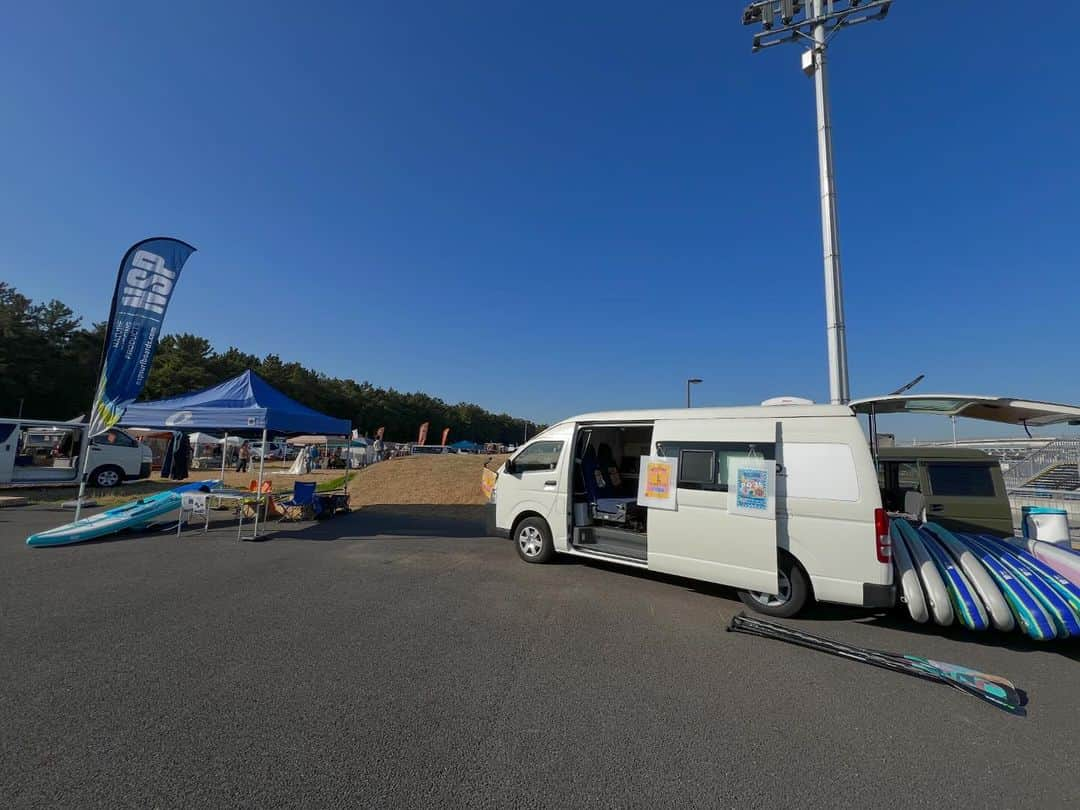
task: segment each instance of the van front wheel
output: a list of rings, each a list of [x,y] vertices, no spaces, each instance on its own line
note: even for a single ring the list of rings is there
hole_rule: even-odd
[[[544,563],[553,560],[555,553],[551,533],[546,521],[538,517],[530,517],[521,521],[517,526],[514,532],[514,541],[519,557],[527,563]]]
[[[805,607],[810,597],[810,590],[806,575],[798,564],[792,558],[781,555],[778,566],[778,594],[773,594],[744,590],[738,590],[738,597],[746,606],[757,612],[776,617],[785,618],[796,615]]]

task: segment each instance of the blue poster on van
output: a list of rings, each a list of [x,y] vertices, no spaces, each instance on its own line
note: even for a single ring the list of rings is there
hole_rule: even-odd
[[[771,519],[775,516],[774,478],[775,462],[757,458],[730,458],[729,463],[729,513]]]
[[[88,435],[93,436],[119,422],[127,405],[136,399],[144,387],[157,346],[165,314],[182,268],[195,248],[175,238],[158,237],[140,241],[128,249],[120,264],[107,330],[107,339],[99,384],[89,419]]]

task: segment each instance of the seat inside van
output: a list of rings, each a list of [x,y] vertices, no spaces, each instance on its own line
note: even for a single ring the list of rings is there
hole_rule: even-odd
[[[638,480],[641,457],[650,453],[652,434],[652,425],[626,425],[622,426],[587,426],[579,430],[575,448],[574,493],[574,544],[598,551],[639,559],[645,559],[647,510],[637,505]]]

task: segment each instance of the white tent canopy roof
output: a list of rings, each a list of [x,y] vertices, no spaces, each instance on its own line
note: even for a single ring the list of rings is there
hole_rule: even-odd
[[[1069,405],[1012,398],[981,395],[944,394],[904,394],[858,399],[849,404],[856,413],[873,413],[880,415],[901,413],[930,414],[945,416],[954,416],[1015,425],[1034,427],[1065,423],[1080,424],[1080,407]]]

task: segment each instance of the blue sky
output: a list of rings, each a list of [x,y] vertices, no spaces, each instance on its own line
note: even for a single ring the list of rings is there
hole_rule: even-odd
[[[325,371],[547,421],[589,409],[681,405],[686,376],[700,376],[696,404],[744,404],[782,393],[827,399],[813,90],[793,46],[752,55],[739,3],[476,2],[465,4],[18,4],[0,28],[2,191],[0,195],[0,277],[36,299],[61,297],[89,321],[105,318],[118,259],[129,244],[147,235],[176,235],[199,247],[184,272],[165,326],[259,354],[274,352]],[[923,391],[958,390],[1080,402],[1076,322],[1080,162],[1074,62],[1066,36],[1049,39],[1051,24],[1000,26],[1017,4],[1000,2],[942,4],[897,0],[889,19],[841,34],[831,51],[835,146],[853,395],[884,393],[923,371]],[[920,432],[948,433],[945,420]]]

